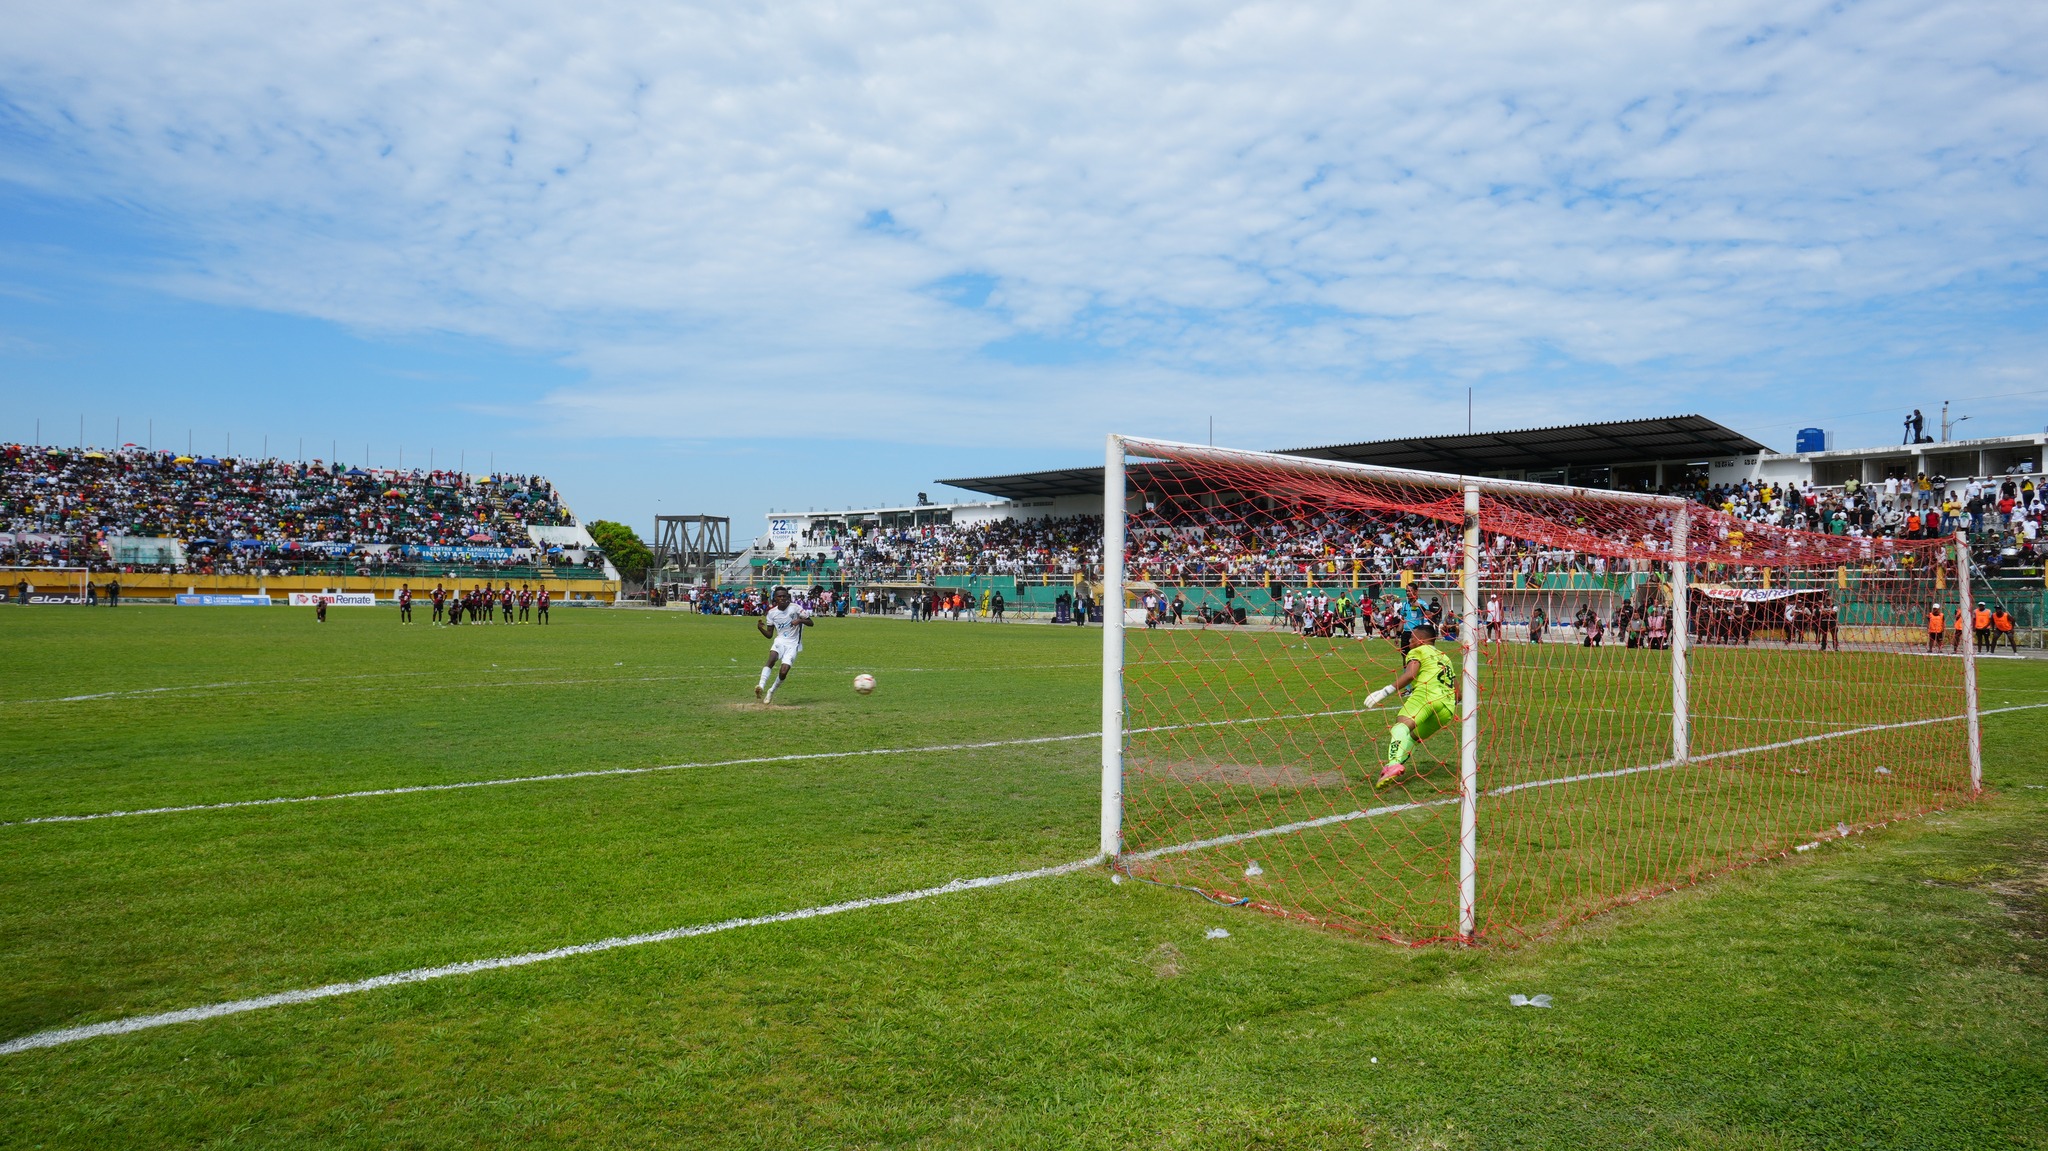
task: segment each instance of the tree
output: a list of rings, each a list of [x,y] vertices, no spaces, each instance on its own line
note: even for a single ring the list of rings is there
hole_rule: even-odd
[[[653,557],[651,551],[631,527],[614,521],[596,520],[587,525],[587,530],[600,549],[626,580],[637,582],[644,580]]]

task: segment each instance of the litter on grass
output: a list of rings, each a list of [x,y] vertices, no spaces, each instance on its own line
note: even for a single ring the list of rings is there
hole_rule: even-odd
[[[1227,930],[1219,927],[1209,929],[1206,933],[1205,938],[1210,939],[1216,939],[1227,938],[1231,935]]]
[[[1525,1006],[1543,1008],[1550,1008],[1552,1004],[1552,997],[1548,994],[1539,994],[1532,997],[1518,994],[1510,994],[1509,1001],[1512,1006],[1521,1007]]]
[[[1256,860],[1252,860],[1248,864],[1243,873],[1246,877],[1256,877],[1265,873]]]
[[[1879,764],[1874,770],[1875,774],[1886,775],[1893,774],[1891,770],[1887,767]]]

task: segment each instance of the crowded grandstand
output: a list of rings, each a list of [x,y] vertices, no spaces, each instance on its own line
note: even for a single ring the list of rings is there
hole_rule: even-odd
[[[1172,585],[1251,585],[1364,572],[1384,579],[1405,570],[1424,576],[1450,572],[1460,561],[1458,528],[1411,514],[1340,512],[1305,521],[1276,518],[1265,524],[1215,516],[1205,525],[1135,515],[1129,525],[1132,570]],[[2039,568],[2044,554],[2042,491],[2033,475],[1953,479],[1922,474],[1870,486],[1854,481],[1836,488],[1755,482],[1683,492],[1704,507],[1762,528],[1853,538],[1935,539],[1966,530],[1978,560],[1985,569]],[[1102,521],[1097,514],[887,528],[834,523],[809,528],[762,567],[771,574],[858,582],[927,582],[941,577],[986,576],[1062,579],[1099,575]],[[1482,560],[1485,570],[1522,573],[1605,569],[1601,558],[1499,537]]]
[[[0,568],[164,576],[166,592],[195,592],[206,580],[368,577],[390,594],[407,578],[556,581],[556,596],[587,601],[632,593],[545,477],[188,455],[126,446],[112,451],[0,444]],[[655,606],[680,598],[701,611],[759,612],[762,590],[782,583],[805,589],[826,609],[928,617],[1001,617],[1004,607],[1066,619],[1100,618],[1090,585],[1101,578],[1101,496],[1080,496],[1101,472],[1077,471],[988,480],[992,493],[1046,476],[1069,485],[1070,499],[1023,499],[770,519],[780,527],[713,573],[651,574],[644,593]],[[1217,589],[1178,612],[1160,595],[1162,618],[1228,619],[1245,608],[1231,592],[1263,588],[1252,615],[1307,627],[1283,599],[1286,587],[1325,588],[1323,611],[1348,629],[1384,616],[1383,586],[1442,582],[1461,562],[1457,525],[1405,511],[1334,509],[1310,515],[1211,512],[1184,504],[1135,507],[1127,526],[1130,577],[1160,588]],[[2041,572],[2047,503],[2030,459],[1997,474],[1958,476],[1901,469],[1890,459],[1853,464],[1840,484],[1769,477],[1765,465],[1742,481],[1711,483],[1712,467],[1637,469],[1660,493],[1690,498],[1727,533],[1854,560],[1858,541],[1936,539],[1966,532],[1977,566],[1989,577]],[[1566,543],[1538,544],[1503,535],[1487,538],[1480,564],[1485,577],[1533,588],[1558,572],[1604,576],[1626,564]],[[1727,439],[1725,428],[1690,417],[1630,424],[1692,430],[1688,419]],[[579,593],[564,581],[606,580]],[[2000,463],[2002,447],[1969,458]],[[1631,474],[1616,466],[1597,471],[1612,480]]]
[[[185,455],[127,445],[117,450],[62,449],[9,443],[0,446],[0,567],[65,568],[97,573],[211,576],[529,574],[542,568],[602,570],[604,561],[550,482],[541,476],[501,474],[474,476],[450,470],[362,469],[334,463]]]

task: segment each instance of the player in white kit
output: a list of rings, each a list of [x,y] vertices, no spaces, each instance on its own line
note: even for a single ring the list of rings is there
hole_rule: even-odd
[[[755,691],[756,698],[764,703],[770,702],[775,690],[787,676],[795,659],[802,649],[802,630],[815,624],[811,611],[799,605],[792,605],[790,594],[786,588],[777,588],[773,594],[770,608],[757,623],[757,629],[763,637],[771,638],[772,646]]]

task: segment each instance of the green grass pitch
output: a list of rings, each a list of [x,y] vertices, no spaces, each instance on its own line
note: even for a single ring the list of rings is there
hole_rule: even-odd
[[[0,1146],[611,1147],[2048,1147],[2048,709],[1986,717],[1987,797],[1587,920],[1517,948],[1398,948],[1087,871],[823,917],[726,931],[0,1056]],[[400,628],[390,610],[289,610],[0,608],[0,1038],[618,936],[788,911],[1083,859],[1096,847],[1096,749],[1095,728],[1100,631],[1048,626],[825,620],[772,711],[750,706],[764,643],[746,621],[650,612],[562,610],[551,627]],[[1801,727],[1747,665],[1701,670],[1730,726],[1701,728],[1704,749]],[[71,822],[26,819],[665,765],[676,770]],[[1653,691],[1607,685],[1557,705],[1502,699],[1503,721],[1623,705],[1641,713],[1624,727],[1577,720],[1580,736],[1655,742]],[[2048,702],[2048,663],[1985,661],[1985,707]],[[1295,747],[1367,747],[1385,728],[1323,719]],[[1839,688],[1895,710],[1896,675],[1841,671]],[[1532,779],[1568,766],[1564,749],[1515,761]],[[1191,763],[1228,762],[1237,745],[1189,743]],[[1320,669],[1309,679],[1319,700],[1355,673]],[[1551,1010],[1509,1007],[1510,993],[1552,995]],[[882,684],[865,699],[849,687],[859,670]]]

